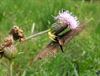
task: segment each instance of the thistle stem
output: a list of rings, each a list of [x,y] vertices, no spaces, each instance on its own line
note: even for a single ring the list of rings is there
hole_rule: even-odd
[[[27,37],[25,40],[25,41],[30,39],[41,35],[48,32],[50,30],[46,30],[41,32],[40,32]]]
[[[11,60],[9,60],[9,69],[8,67],[9,76],[13,76],[13,66],[14,62]]]

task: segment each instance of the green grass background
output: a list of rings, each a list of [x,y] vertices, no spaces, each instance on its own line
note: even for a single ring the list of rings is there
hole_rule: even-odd
[[[16,58],[14,60],[14,66],[13,71],[14,75],[13,76],[22,76],[22,75],[23,71],[26,70],[26,75],[23,75],[24,76],[96,76],[96,72],[99,70],[100,70],[100,38],[100,13],[100,2],[99,0],[92,2],[81,0],[0,0],[0,42],[7,36],[10,28],[15,24],[16,24],[22,28],[25,32],[26,37],[27,36],[31,34],[31,28],[34,21],[36,25],[35,28],[35,32],[39,32],[48,29],[54,21],[53,16],[56,16],[59,10],[64,9],[68,10],[72,12],[78,17],[80,21],[86,21],[90,19],[92,19],[92,21],[87,24],[86,27],[83,32],[82,32],[67,44],[64,48],[65,53],[63,54],[59,51],[54,58],[49,58],[49,57],[42,60],[36,62],[32,64],[31,68],[27,65],[32,57],[34,57],[40,51],[44,48],[46,44],[50,41],[47,35],[48,34],[43,35],[28,41],[23,44],[19,44],[18,46],[18,50],[19,52],[23,52],[22,54],[18,54]],[[7,67],[2,64],[1,62],[5,63],[7,62],[3,59],[1,59],[0,62],[0,76],[6,76],[7,71]],[[77,63],[79,67],[79,74],[77,74],[77,70],[75,68],[75,63]]]

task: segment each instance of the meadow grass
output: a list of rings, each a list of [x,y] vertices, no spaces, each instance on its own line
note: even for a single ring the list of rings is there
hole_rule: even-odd
[[[26,75],[23,74],[25,76],[96,76],[96,72],[100,70],[100,47],[99,49],[100,42],[99,37],[100,39],[100,29],[99,31],[100,25],[100,19],[99,21],[100,15],[100,4],[99,6],[100,1],[94,1],[93,3],[86,1],[88,2],[84,2],[84,0],[59,0],[4,0],[0,1],[0,37],[1,43],[5,36],[7,36],[9,29],[15,24],[16,24],[22,28],[25,32],[25,34],[26,36],[31,34],[31,28],[34,21],[36,25],[35,28],[35,33],[41,31],[48,29],[54,21],[53,16],[56,16],[59,10],[64,9],[68,10],[72,12],[79,18],[80,22],[84,22],[90,19],[92,19],[92,21],[87,24],[83,32],[82,32],[72,40],[65,46],[64,47],[64,54],[63,54],[59,51],[54,58],[49,58],[49,57],[42,60],[36,62],[32,64],[33,65],[29,68],[28,64],[30,60],[30,58],[34,57],[44,47],[50,41],[48,38],[47,34],[40,36],[35,39],[35,38],[24,43],[18,45],[18,51],[23,53],[17,55],[17,56],[14,61],[14,75],[12,76],[21,76],[23,72],[25,69],[26,71]],[[0,61],[0,76],[6,76],[5,73],[6,71],[7,73],[7,67],[6,67],[1,63],[3,62],[5,63],[2,58]],[[78,72],[79,69],[79,74]],[[78,67],[78,71],[77,69]]]

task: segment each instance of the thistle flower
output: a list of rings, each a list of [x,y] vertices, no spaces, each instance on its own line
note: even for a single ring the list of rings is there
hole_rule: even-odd
[[[59,15],[55,17],[55,21],[56,20],[60,22],[63,22],[64,24],[65,25],[69,25],[67,26],[71,29],[75,29],[79,24],[79,22],[76,16],[74,16],[68,11],[61,11],[63,12],[59,12]]]

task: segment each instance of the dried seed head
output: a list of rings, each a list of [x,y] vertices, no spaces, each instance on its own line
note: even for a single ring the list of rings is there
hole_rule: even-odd
[[[12,35],[9,35],[9,36],[5,38],[4,42],[4,46],[8,47],[12,45],[14,41]]]
[[[17,26],[13,26],[13,28],[11,29],[9,34],[12,35],[14,40],[19,40],[20,41],[24,39],[24,34],[22,29]]]

